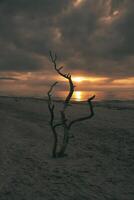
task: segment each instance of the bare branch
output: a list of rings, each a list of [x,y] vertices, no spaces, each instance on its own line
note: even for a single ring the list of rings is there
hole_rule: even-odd
[[[75,87],[73,84],[73,82],[71,78],[71,75],[69,73],[67,74],[62,73],[61,70],[62,68],[63,70],[63,66],[58,68],[56,62],[57,58],[56,53],[53,57],[51,50],[50,53],[50,57],[54,66],[54,68],[57,72],[57,73],[68,80],[69,84],[69,88],[70,86],[69,91],[69,92],[64,102],[64,111],[66,109],[69,104],[70,101],[74,91],[74,87]]]
[[[63,124],[63,119],[62,122],[54,124],[54,110],[55,106],[52,101],[52,97],[51,99],[52,94],[51,94],[53,89],[58,82],[53,83],[50,87],[50,88],[48,92],[48,107],[50,112],[51,118],[50,123],[53,128],[54,129],[55,129],[59,126],[62,126]]]
[[[51,93],[52,91],[55,86],[58,82],[54,82],[56,83],[52,84],[48,92],[48,107],[51,115],[51,119],[50,122],[51,126],[53,126],[54,118],[54,109],[55,107],[53,103],[52,104]]]
[[[78,118],[74,120],[73,119],[70,123],[66,122],[69,120],[66,117],[66,110],[67,108],[70,104],[71,98],[73,94],[75,86],[74,85],[70,73],[65,73],[65,74],[61,71],[63,68],[63,66],[59,67],[57,67],[57,62],[56,64],[57,59],[57,55],[56,54],[52,54],[51,50],[50,53],[50,57],[54,67],[55,71],[61,76],[68,80],[69,86],[69,92],[64,101],[63,107],[61,111],[60,110],[61,117],[61,121],[57,123],[55,123],[55,119],[54,112],[55,106],[51,98],[51,94],[53,89],[57,83],[56,81],[50,88],[48,92],[48,106],[50,113],[50,118],[51,116],[50,122],[51,128],[53,132],[54,137],[54,141],[52,153],[53,157],[60,157],[65,156],[65,152],[70,138],[70,130],[73,124],[92,118],[94,114],[92,103],[92,101],[95,97],[95,95],[89,98],[87,101],[89,105],[90,110],[90,114],[87,116]],[[58,152],[57,153],[58,139],[58,135],[56,129],[56,128],[60,126],[64,127],[63,128],[63,139],[62,143]]]
[[[92,103],[91,101],[95,98],[95,95],[93,95],[93,96],[89,98],[87,102],[88,102],[91,114],[90,112],[90,115],[76,119],[70,122],[68,126],[68,129],[70,129],[72,125],[78,122],[79,122],[92,118],[94,114]]]
[[[54,110],[55,106],[52,102],[51,95],[51,93],[53,89],[58,82],[54,82],[56,83],[52,84],[48,92],[48,106],[50,113],[50,124],[54,137],[54,142],[52,152],[52,156],[55,157],[58,155],[56,153],[58,141],[57,133],[54,127]]]
[[[61,115],[62,125],[64,129],[63,143],[62,144],[60,150],[57,155],[59,156],[57,157],[61,157],[65,156],[65,151],[69,141],[69,131],[66,121],[67,123],[67,121],[64,110],[62,112],[61,110]]]
[[[52,94],[51,93],[54,87],[58,82],[56,82],[52,84],[48,92],[48,96]]]
[[[67,119],[65,119],[63,120],[62,118],[62,122],[55,124],[54,126],[55,130],[56,128],[63,125],[63,123],[67,122]],[[62,111],[61,110],[61,112],[62,112]]]

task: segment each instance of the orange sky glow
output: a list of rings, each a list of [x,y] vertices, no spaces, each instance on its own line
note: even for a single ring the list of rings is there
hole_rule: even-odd
[[[67,80],[58,75],[44,74],[42,72],[34,73],[36,72],[18,73],[12,73],[14,72],[10,73],[9,74],[10,77],[12,74],[13,79],[8,79],[8,77],[4,80],[0,80],[1,83],[0,94],[6,94],[6,92],[12,95],[16,95],[14,94],[20,95],[22,94],[31,96],[33,95],[42,96],[46,96],[47,91],[52,82],[58,81],[60,86],[56,86],[56,92],[55,97],[57,93],[60,96],[65,96],[65,94],[67,94],[68,87]],[[134,77],[119,79],[111,79],[110,77],[88,76],[83,76],[85,75],[80,76],[80,74],[78,75],[72,75],[72,79],[74,83],[75,87],[75,91],[72,97],[78,101],[85,100],[87,96],[93,95],[94,94],[99,95],[99,99],[105,96],[104,92],[110,90],[110,91],[115,90],[120,91],[126,89],[133,90],[134,82]]]
[[[31,2],[30,0],[24,1],[22,4],[15,0],[14,5],[10,2],[2,1],[1,6],[1,13],[0,24],[2,24],[0,32],[0,95],[38,96],[45,97],[50,86],[56,81],[58,82],[54,90],[55,97],[61,93],[63,97],[68,90],[68,85],[67,80],[57,74],[53,66],[49,51],[51,50],[54,57],[56,52],[56,63],[57,67],[64,66],[63,73],[70,73],[75,86],[75,91],[73,97],[79,101],[87,98],[89,95],[96,94],[96,99],[134,99],[134,70],[133,66],[134,62],[133,33],[134,29],[133,22],[134,16],[132,0],[91,0],[52,1],[54,2],[40,0]]]

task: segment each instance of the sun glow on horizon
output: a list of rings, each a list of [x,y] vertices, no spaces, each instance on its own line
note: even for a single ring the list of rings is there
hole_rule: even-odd
[[[134,77],[129,77],[131,78],[122,79],[112,80],[114,81],[111,83],[115,84],[119,85],[117,84],[122,85],[134,85]]]
[[[83,81],[84,79],[85,81],[84,77],[74,77],[71,79],[75,82],[79,82],[78,83]]]
[[[84,77],[79,76],[75,76],[71,78],[73,79],[72,80],[75,82],[79,83],[84,81],[95,82],[100,82],[108,80],[110,78],[104,77],[86,77],[82,76]]]
[[[76,100],[77,101],[81,101],[82,99],[82,92],[80,91],[75,91],[74,93],[74,97]]]

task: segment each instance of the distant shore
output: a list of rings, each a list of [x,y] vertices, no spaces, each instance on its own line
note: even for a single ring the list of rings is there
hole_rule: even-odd
[[[10,98],[23,99],[36,100],[43,101],[47,101],[47,96],[44,96],[44,99],[43,97],[33,96],[14,96],[10,95],[12,96],[6,95],[0,95],[0,98]],[[127,102],[134,102],[134,99],[130,100],[131,99],[114,99],[110,100],[105,99],[101,100],[94,100],[94,102],[110,102],[108,103],[112,102],[116,103]],[[57,97],[53,97],[53,100],[57,102],[63,102],[64,100],[64,99]],[[83,103],[87,101],[81,101],[83,100],[78,101],[72,98],[71,101],[73,103]]]

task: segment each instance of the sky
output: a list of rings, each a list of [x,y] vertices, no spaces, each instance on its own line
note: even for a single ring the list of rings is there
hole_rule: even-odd
[[[134,0],[37,0],[0,0],[0,95],[16,95],[41,96],[45,95],[52,83],[58,80],[59,84],[55,91],[63,91],[67,90],[67,82],[57,75],[53,68],[52,62],[49,57],[49,50],[57,54],[57,66],[64,66],[63,72],[72,74],[72,78],[76,86],[77,95],[80,99],[80,91],[97,91],[102,92],[107,91],[111,92],[118,91],[133,91],[134,87],[134,31]]]

